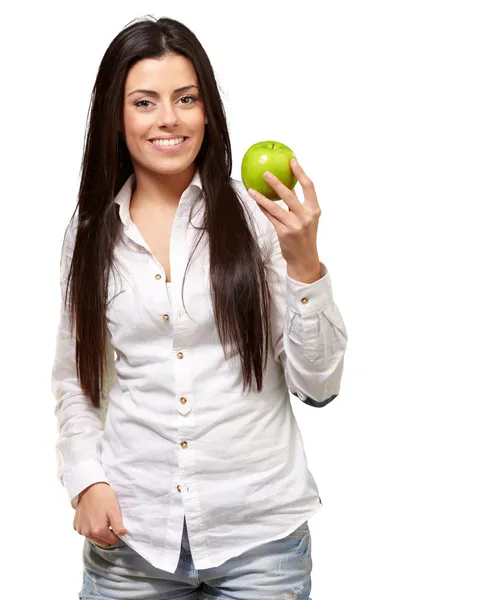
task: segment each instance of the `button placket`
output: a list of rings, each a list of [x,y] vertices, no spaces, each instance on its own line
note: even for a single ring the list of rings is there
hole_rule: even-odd
[[[183,482],[189,480],[193,475],[193,462],[194,458],[192,454],[191,441],[193,437],[193,433],[192,429],[194,424],[188,414],[191,410],[192,405],[190,391],[190,369],[189,352],[176,348],[174,343],[174,366],[176,386],[176,407],[179,415],[178,420],[179,469],[178,491],[183,491]]]
[[[180,397],[177,403],[177,410],[180,414],[184,415],[187,415],[191,410],[191,402],[188,401],[188,397],[184,396]]]
[[[153,271],[154,283],[151,285],[155,287],[150,294],[153,298],[155,312],[158,316],[159,326],[164,327],[169,327],[173,325],[172,317],[173,315],[173,310],[167,285],[165,278],[161,273]],[[157,270],[157,264],[153,267]]]
[[[181,503],[190,502],[189,486],[185,484],[191,481],[195,474],[194,463],[194,453],[196,449],[192,441],[195,437],[194,432],[194,422],[191,414],[192,404],[191,383],[193,375],[193,366],[190,360],[190,346],[189,328],[185,326],[183,308],[179,289],[179,298],[174,300],[174,287],[162,281],[166,297],[167,304],[163,304],[161,313],[168,313],[170,317],[168,327],[172,327],[172,356],[175,385],[174,389],[176,406],[178,417],[177,425],[178,445],[178,478],[175,484]],[[183,206],[179,205],[171,235],[171,246],[175,248],[171,264],[174,279],[177,272],[183,273],[183,267],[186,263],[185,256],[185,246],[187,242],[184,238],[186,221],[184,217]],[[176,311],[176,302],[180,305]],[[182,228],[175,224],[182,223]]]

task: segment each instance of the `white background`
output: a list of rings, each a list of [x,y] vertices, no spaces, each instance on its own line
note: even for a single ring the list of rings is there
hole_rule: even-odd
[[[59,306],[59,259],[63,232],[75,205],[87,110],[98,65],[109,42],[131,19],[148,14],[174,17],[192,29],[206,49],[217,76],[228,117],[233,151],[233,176],[239,179],[242,155],[254,142],[271,138],[289,145],[315,184],[322,212],[318,242],[320,257],[330,271],[335,297],[350,334],[341,393],[328,408],[314,409],[291,397],[304,439],[309,466],[317,482],[324,507],[310,522],[313,558],[313,600],[444,600],[496,600],[500,597],[499,388],[499,262],[498,223],[500,138],[499,21],[496,2],[439,1],[259,2],[136,2],[16,3],[2,17],[1,56],[2,136],[1,220],[2,324],[2,481],[1,508],[3,595],[13,598],[76,599],[81,580],[82,537],[73,530],[73,510],[55,472],[55,421],[50,381]]]

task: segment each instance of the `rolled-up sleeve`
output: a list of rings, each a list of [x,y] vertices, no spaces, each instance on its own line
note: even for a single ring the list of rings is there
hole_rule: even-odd
[[[274,355],[275,360],[279,360],[283,366],[285,379],[289,391],[306,404],[316,407],[323,407],[332,401],[339,393],[344,364],[344,358],[348,337],[342,316],[334,300],[329,272],[325,265],[321,262],[321,278],[315,282],[307,284],[293,280],[287,273],[287,264],[282,254],[278,236],[272,224],[268,236],[268,279],[271,295],[271,320]]]
[[[73,251],[76,228],[72,220],[66,231],[62,248],[60,269],[61,305],[56,340],[55,356],[53,361],[51,387],[56,402],[55,409],[58,435],[56,443],[56,467],[58,479],[68,492],[72,507],[76,508],[79,493],[93,483],[102,482],[109,483],[100,460],[103,423],[98,411],[91,403],[90,399],[83,394],[76,373],[75,350],[75,339],[70,330],[69,316],[64,300],[66,285]]]

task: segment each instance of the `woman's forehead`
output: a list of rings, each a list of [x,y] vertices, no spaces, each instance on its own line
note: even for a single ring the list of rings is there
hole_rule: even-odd
[[[132,66],[127,75],[126,82],[126,88],[128,93],[137,87],[147,87],[156,91],[165,93],[169,93],[189,85],[197,85],[197,80],[196,73],[191,62],[186,57],[175,55],[167,55],[161,58],[150,58],[142,59]]]

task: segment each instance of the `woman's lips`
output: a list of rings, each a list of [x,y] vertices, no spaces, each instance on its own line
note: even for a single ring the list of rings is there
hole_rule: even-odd
[[[185,145],[189,138],[187,137],[179,144],[165,146],[153,143],[150,139],[148,142],[155,150],[157,150],[161,152],[174,152],[183,149]]]

